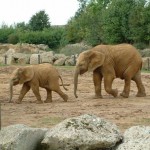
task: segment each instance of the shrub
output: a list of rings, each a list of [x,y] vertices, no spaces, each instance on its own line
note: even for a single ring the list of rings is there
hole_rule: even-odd
[[[10,34],[8,37],[8,38],[7,42],[13,44],[17,44],[19,42],[19,38],[18,35],[14,34]]]

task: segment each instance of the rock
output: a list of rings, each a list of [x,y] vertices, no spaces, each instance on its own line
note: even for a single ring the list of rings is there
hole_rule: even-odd
[[[65,65],[68,66],[74,66],[76,63],[77,55],[71,55],[71,57],[67,58],[65,62]]]
[[[75,64],[73,60],[74,59],[69,58],[65,60],[65,65],[68,66],[74,66]]]
[[[48,45],[42,44],[40,44],[36,46],[41,50],[44,50],[45,51],[49,49]]]
[[[30,54],[16,53],[15,52],[12,56],[13,58],[15,63],[22,64],[29,64],[30,56]]]
[[[53,64],[54,56],[54,52],[52,51],[48,52],[45,52],[41,54],[41,62],[44,63],[49,63]]]
[[[66,56],[61,58],[60,58],[54,62],[54,65],[61,66],[63,66],[64,65],[67,58]]]
[[[5,62],[5,58],[7,63],[5,64],[29,64],[30,54],[16,53],[8,53],[4,55],[3,56],[3,65]]]
[[[142,69],[146,70],[150,69],[150,57],[143,57],[142,60],[143,60]],[[149,68],[148,69],[148,67],[149,67]]]
[[[4,58],[5,60],[5,58],[1,56],[0,57],[0,64],[4,64],[5,62]]]
[[[144,57],[150,57],[150,49],[148,48],[144,49],[139,51],[143,58]]]
[[[150,126],[134,126],[130,128],[125,131],[124,135],[124,139],[122,144],[120,144],[116,150],[150,150]]]
[[[18,125],[13,125],[3,128],[2,129],[0,132],[0,149],[5,150],[36,150],[38,146],[39,148],[40,146],[40,144],[47,130],[47,129],[32,128],[21,124],[16,124]]]
[[[30,58],[30,64],[39,64],[41,62],[41,56],[39,54],[32,54]],[[40,60],[39,59],[40,59]],[[40,61],[40,62],[39,61]]]
[[[14,60],[12,55],[8,55],[7,57],[6,55],[6,64],[10,65],[13,64],[14,64]],[[4,59],[5,59],[5,58],[4,57]]]
[[[55,61],[61,58],[66,58],[66,55],[62,54],[55,54],[54,57],[54,61]]]
[[[101,118],[97,117],[93,115],[86,114],[81,116],[68,119],[65,120],[48,131],[45,136],[42,142],[42,148],[45,150],[90,150],[105,149],[109,148],[109,149],[115,146],[117,142],[119,142],[122,138],[121,134],[116,125],[109,122]]]
[[[15,53],[15,49],[9,49],[5,54],[6,56],[13,55]]]

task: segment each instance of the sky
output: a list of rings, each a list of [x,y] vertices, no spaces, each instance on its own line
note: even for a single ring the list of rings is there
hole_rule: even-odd
[[[68,20],[75,15],[75,13],[78,9],[79,8],[79,4],[77,0],[1,0],[0,5],[0,25],[4,24],[3,23],[9,26],[9,25],[13,25],[14,23],[18,23],[23,22],[28,23],[31,17],[41,10],[45,10],[46,14],[48,14],[48,15],[50,19],[51,25],[62,25],[67,24]]]

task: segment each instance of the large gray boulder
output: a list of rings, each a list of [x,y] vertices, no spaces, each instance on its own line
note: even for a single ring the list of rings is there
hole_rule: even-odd
[[[76,65],[76,63],[77,55],[71,55],[71,57],[68,57],[65,62],[65,65],[68,66],[72,66]]]
[[[23,64],[29,64],[30,58],[30,54],[19,53],[15,53],[12,55],[14,62],[14,63]]]
[[[41,50],[44,50],[45,51],[49,49],[48,45],[42,44],[40,44],[36,46]]]
[[[150,126],[134,126],[130,128],[125,131],[124,135],[124,139],[122,144],[120,144],[116,150],[150,150]]]
[[[65,58],[61,58],[55,61],[54,64],[54,65],[61,66],[65,65],[65,60],[66,62],[67,57],[63,57]]]
[[[53,64],[54,56],[54,52],[52,51],[48,52],[45,52],[41,54],[41,62],[44,63],[49,63]]]
[[[4,61],[5,58],[2,56],[0,56],[0,64],[4,64],[5,63],[5,59]]]
[[[143,64],[142,65],[142,69],[146,70],[150,69],[150,57],[144,57],[142,58]]]
[[[32,128],[21,124],[16,124],[18,125],[13,125],[3,128],[2,129],[0,132],[0,150],[35,150],[39,149],[40,145],[41,142],[47,130],[47,129]]]
[[[38,54],[32,54],[30,58],[30,64],[32,64],[32,65],[41,63],[41,56]]]
[[[6,57],[6,63],[9,64],[29,64],[30,58],[30,54],[17,53],[13,53],[15,54],[12,54],[4,56],[3,60],[4,60],[5,60],[5,56]],[[5,61],[3,61],[4,63]]]
[[[90,115],[86,114],[81,116],[68,119],[65,120],[51,129],[46,133],[45,137],[42,142],[42,148],[45,150],[89,150],[106,149],[110,149],[116,145],[116,143],[122,139],[122,137],[116,125],[109,122],[104,119],[94,116],[96,115]]]
[[[66,58],[66,55],[62,54],[55,54],[54,56],[54,60],[57,60],[62,58]]]
[[[15,53],[15,49],[10,48],[5,54],[6,56],[13,55]]]

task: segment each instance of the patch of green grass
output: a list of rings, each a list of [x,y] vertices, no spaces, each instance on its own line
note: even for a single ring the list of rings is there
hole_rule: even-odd
[[[63,69],[72,70],[76,67],[74,66],[54,66],[57,68]]]
[[[149,125],[150,123],[150,118],[142,118],[138,119],[136,118],[135,122],[140,125]]]
[[[146,73],[150,73],[150,70],[142,70],[142,72]]]
[[[1,64],[0,62],[0,67],[9,66],[6,64]]]
[[[46,125],[50,126],[55,125],[59,123],[65,119],[66,118],[58,117],[45,117],[43,118],[42,118],[38,121],[40,125]]]
[[[141,121],[142,122],[145,124],[148,124],[149,126],[150,122],[150,118],[142,118]]]

